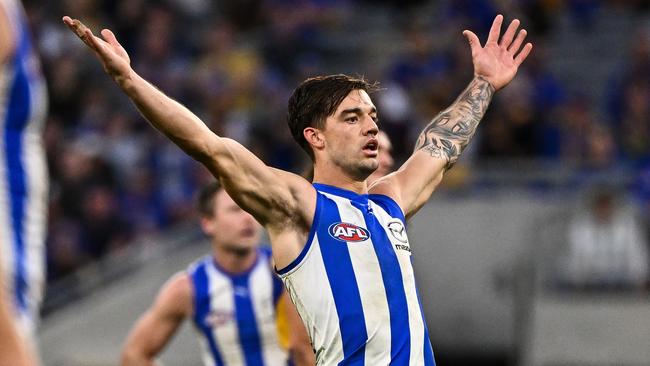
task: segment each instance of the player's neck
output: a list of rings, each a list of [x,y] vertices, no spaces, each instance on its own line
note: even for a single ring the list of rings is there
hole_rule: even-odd
[[[213,257],[218,266],[223,270],[231,274],[240,274],[246,272],[254,265],[257,256],[257,252],[254,248],[248,249],[236,249],[215,245],[213,245]]]
[[[341,169],[329,169],[316,165],[314,168],[314,175],[313,182],[318,183],[325,184],[355,192],[359,194],[364,194],[368,193],[368,186],[366,180],[358,180],[346,174]]]

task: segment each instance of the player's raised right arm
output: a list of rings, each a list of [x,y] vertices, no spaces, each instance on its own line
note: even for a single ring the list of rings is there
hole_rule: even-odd
[[[252,153],[234,140],[217,136],[195,115],[185,107],[167,96],[140,76],[131,68],[129,56],[111,31],[107,29],[101,31],[102,38],[95,36],[81,21],[65,16],[62,21],[97,55],[104,68],[149,122],[187,153],[207,167],[222,183],[233,199],[242,207],[251,213],[263,224],[283,220],[288,215],[295,215],[294,207],[301,206],[295,197],[300,196],[299,190],[312,188],[307,184],[301,184],[299,180],[290,179],[268,167]]]

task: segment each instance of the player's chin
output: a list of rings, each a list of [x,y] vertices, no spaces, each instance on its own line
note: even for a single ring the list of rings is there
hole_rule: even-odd
[[[368,176],[375,172],[379,166],[377,160],[375,159],[364,159],[364,161],[360,164],[359,169],[362,173],[363,175]]]

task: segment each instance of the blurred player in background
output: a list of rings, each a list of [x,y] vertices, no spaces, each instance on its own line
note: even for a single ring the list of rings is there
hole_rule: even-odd
[[[288,125],[296,142],[308,153],[314,163],[313,184],[300,176],[268,166],[237,141],[216,135],[197,116],[146,81],[131,68],[129,56],[110,30],[104,29],[98,38],[78,20],[64,17],[63,22],[93,50],[107,72],[150,123],[191,156],[205,165],[239,205],[265,226],[271,240],[275,265],[306,327],[316,353],[317,364],[400,365],[415,364],[436,365],[413,274],[410,245],[405,227],[406,221],[425,204],[449,168],[453,166],[474,135],[495,93],[511,81],[532,49],[532,44],[524,42],[526,33],[515,19],[501,35],[503,17],[499,14],[494,20],[484,47],[473,31],[462,32],[469,42],[474,70],[474,78],[453,104],[433,118],[420,134],[412,155],[398,170],[379,179],[369,186],[366,179],[378,168],[378,112],[369,95],[377,87],[365,80],[342,75],[321,76],[307,79],[296,88],[288,103]]]
[[[141,317],[128,337],[123,350],[122,366],[153,365],[156,357],[186,319],[192,319],[201,340],[204,364],[208,366],[218,365],[239,366],[287,365],[289,354],[294,365],[300,366],[314,365],[315,361],[313,351],[306,332],[293,305],[285,292],[281,281],[274,272],[270,250],[260,247],[261,227],[252,216],[238,206],[217,182],[204,187],[199,196],[198,205],[201,216],[201,228],[211,239],[212,253],[191,265],[187,271],[176,274],[163,286],[151,308]]]
[[[16,329],[27,342],[27,349],[36,349],[35,334],[44,281],[44,245],[46,226],[46,208],[48,179],[41,133],[44,124],[46,107],[46,90],[39,63],[32,45],[24,11],[20,2],[13,0],[0,0],[0,257],[3,282],[3,302],[14,321]],[[0,352],[0,357],[5,356],[4,352]]]
[[[368,185],[372,185],[376,180],[388,174],[392,171],[394,165],[394,161],[392,153],[392,144],[388,135],[384,131],[380,131],[377,133],[378,153],[378,166],[376,170],[367,178]]]

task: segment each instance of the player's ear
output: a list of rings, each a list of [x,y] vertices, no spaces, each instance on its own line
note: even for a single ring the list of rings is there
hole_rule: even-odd
[[[214,231],[215,231],[214,222],[211,218],[203,216],[202,216],[200,220],[200,225],[203,232],[205,234],[209,236],[213,235]]]
[[[321,149],[325,146],[324,141],[321,131],[319,129],[312,127],[308,127],[303,130],[303,135],[307,142],[313,147],[317,149]]]

